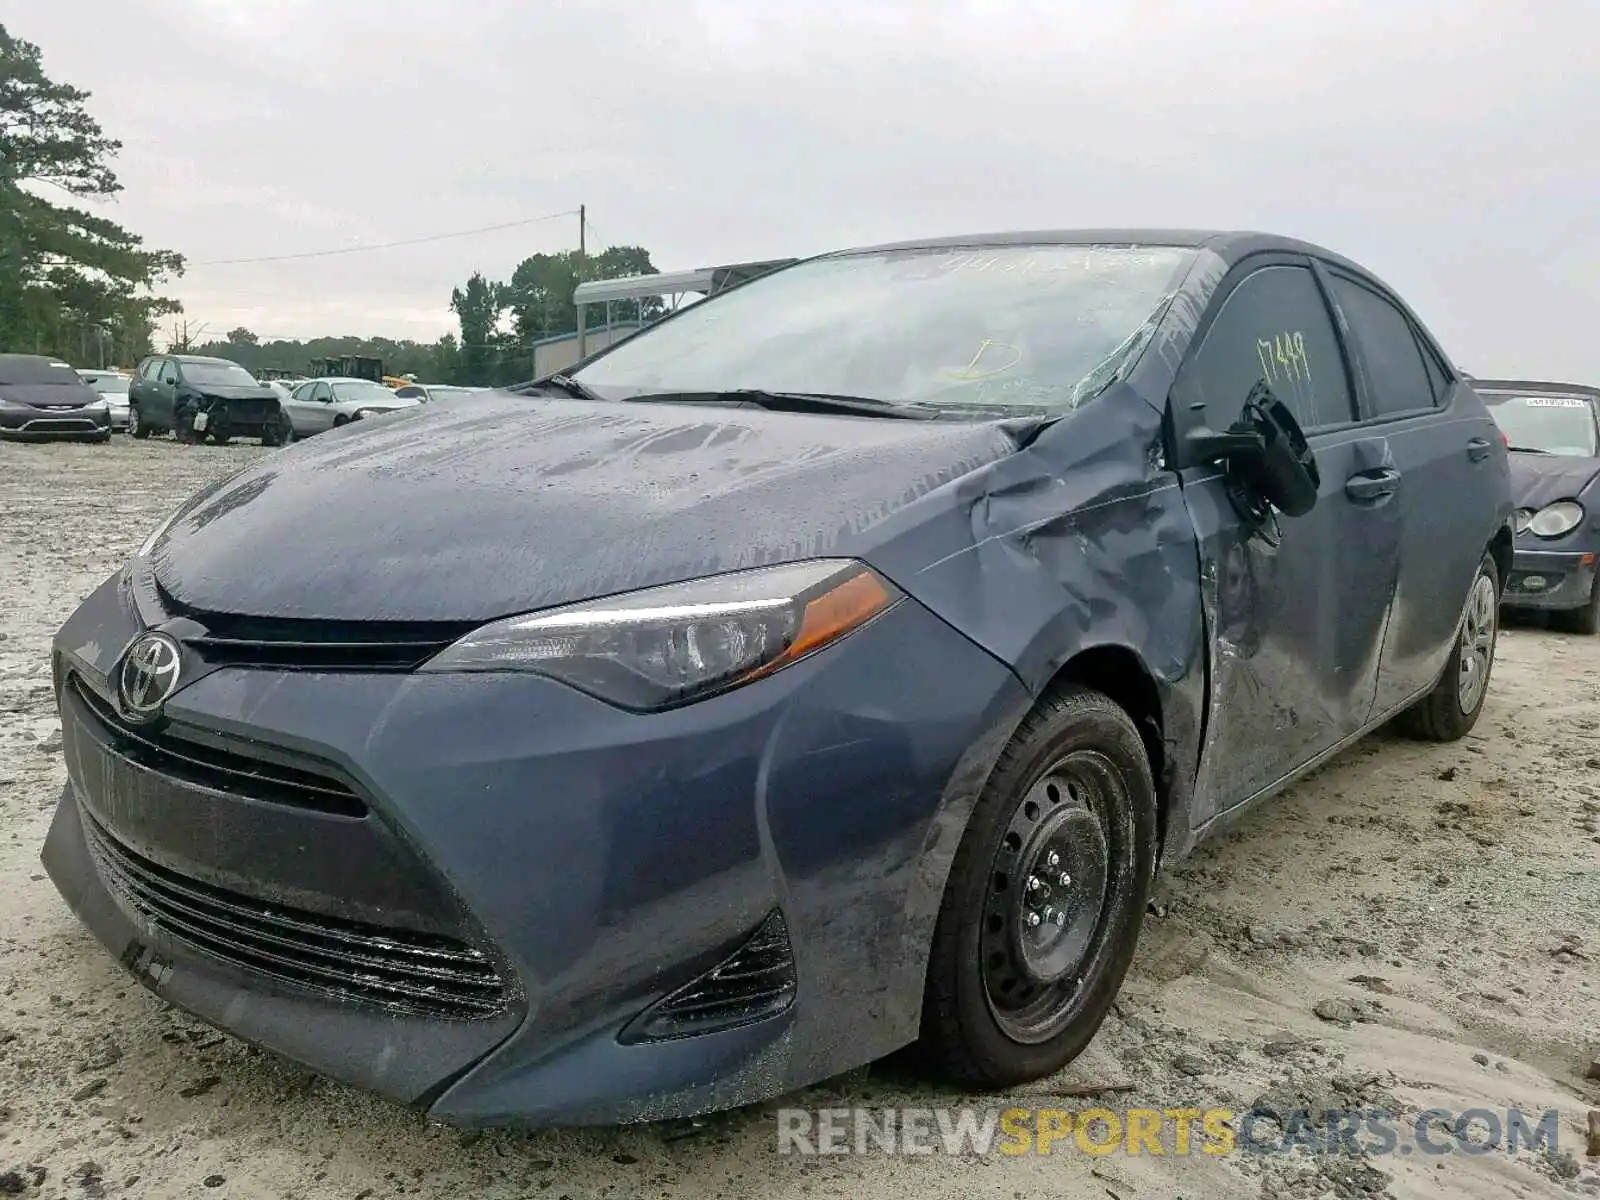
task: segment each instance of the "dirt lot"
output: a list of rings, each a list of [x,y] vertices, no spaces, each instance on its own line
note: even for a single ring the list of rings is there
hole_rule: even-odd
[[[820,1195],[962,1197],[1480,1197],[1600,1194],[1600,1158],[1585,1158],[1585,1113],[1600,1106],[1600,1083],[1583,1079],[1600,1039],[1600,642],[1523,627],[1504,634],[1488,710],[1473,737],[1457,746],[1422,746],[1379,734],[1192,859],[1148,925],[1135,975],[1090,1053],[1023,1103],[1092,1083],[1126,1089],[1062,1104],[1246,1109],[1262,1097],[1281,1106],[1561,1110],[1560,1153],[1343,1156],[1089,1156],[1065,1141],[1050,1156],[778,1158],[773,1106],[681,1125],[561,1134],[462,1134],[314,1077],[178,1015],[131,982],[77,924],[40,869],[38,851],[65,775],[46,659],[50,635],[84,594],[111,572],[167,510],[202,483],[264,452],[254,446],[193,448],[116,439],[110,446],[0,446],[0,1192],[32,1196],[260,1196],[365,1200],[402,1195],[599,1197]],[[785,1101],[806,1108],[962,1103],[895,1066],[877,1065]]]

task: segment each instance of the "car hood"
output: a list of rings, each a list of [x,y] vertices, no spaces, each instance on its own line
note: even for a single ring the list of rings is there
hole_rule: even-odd
[[[412,398],[395,397],[379,400],[340,400],[331,402],[331,408],[336,411],[351,415],[360,410],[387,412],[405,408],[416,407],[421,402]]]
[[[203,395],[226,400],[231,399],[278,399],[277,393],[269,388],[245,385],[223,384],[191,384],[190,389]]]
[[[38,407],[83,406],[98,403],[102,398],[86,386],[79,388],[57,384],[0,384],[0,398],[15,402]]]
[[[1600,458],[1540,454],[1512,451],[1509,456],[1513,503],[1520,508],[1539,508],[1559,500],[1577,498],[1600,472]]]
[[[356,423],[267,457],[195,497],[154,547],[151,565],[162,588],[180,604],[201,612],[331,620],[476,621],[736,569],[852,551],[865,530],[929,491],[1015,450],[1015,436],[999,423],[926,422],[650,404],[623,404],[488,396],[451,405],[424,405],[376,424]]]

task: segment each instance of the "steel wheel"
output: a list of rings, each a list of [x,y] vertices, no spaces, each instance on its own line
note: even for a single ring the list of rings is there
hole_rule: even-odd
[[[1460,666],[1457,684],[1459,705],[1463,713],[1473,712],[1481,702],[1492,664],[1497,632],[1497,600],[1494,581],[1481,572],[1476,579],[1466,607],[1460,643]]]
[[[1109,793],[1122,790],[1121,778],[1102,754],[1088,750],[1071,753],[1048,770],[1015,809],[992,865],[992,898],[982,936],[984,986],[991,1014],[1008,1036],[1021,1043],[1039,1043],[1056,1035],[1073,1010],[1086,966],[1092,961],[1103,932],[1107,894],[1113,890],[1114,865],[1103,815],[1120,807]]]

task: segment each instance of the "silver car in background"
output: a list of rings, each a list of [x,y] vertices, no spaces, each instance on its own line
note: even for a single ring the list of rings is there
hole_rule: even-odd
[[[129,392],[132,376],[117,370],[98,370],[78,369],[77,373],[89,387],[105,400],[109,411],[111,428],[115,431],[127,431],[129,417]]]
[[[281,405],[294,438],[310,436],[363,418],[418,405],[418,399],[400,397],[382,384],[357,378],[325,377],[302,382]]]

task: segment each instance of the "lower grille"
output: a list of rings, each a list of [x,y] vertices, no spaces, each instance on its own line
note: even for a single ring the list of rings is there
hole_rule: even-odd
[[[257,756],[161,732],[153,732],[132,728],[121,721],[109,705],[73,676],[70,689],[99,726],[100,737],[123,757],[152,771],[241,797],[341,816],[364,817],[368,807],[351,787],[331,774],[279,764]]]
[[[88,847],[105,885],[125,908],[176,941],[214,959],[327,995],[377,1006],[392,1012],[452,1019],[476,1019],[496,1015],[505,1008],[505,987],[493,963],[482,951],[451,938],[343,920],[260,900],[191,879],[147,860],[124,846],[80,807]]]
[[[623,1042],[647,1041],[698,1035],[743,1025],[780,1014],[793,1003],[797,990],[797,976],[787,926],[781,912],[774,911],[740,948],[709,971],[648,1009],[623,1033]]]
[[[44,418],[31,420],[21,425],[21,431],[27,433],[73,433],[94,432],[101,427],[91,420],[80,418]]]

